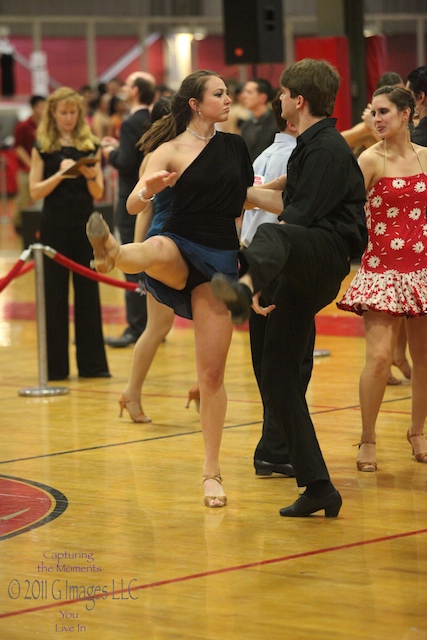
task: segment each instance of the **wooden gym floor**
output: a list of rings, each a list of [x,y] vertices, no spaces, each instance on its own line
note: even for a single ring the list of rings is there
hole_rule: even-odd
[[[304,519],[281,518],[277,510],[295,500],[298,494],[294,480],[281,477],[256,478],[251,459],[261,431],[261,405],[251,367],[247,330],[235,331],[227,368],[228,409],[222,447],[222,474],[230,505],[223,509],[206,509],[202,503],[202,443],[199,420],[195,408],[185,409],[187,391],[195,379],[192,327],[178,322],[159,351],[145,385],[144,408],[153,420],[150,424],[134,425],[127,416],[119,418],[117,400],[128,374],[132,349],[108,349],[111,380],[78,380],[72,352],[72,376],[65,384],[69,394],[49,397],[24,397],[18,392],[39,386],[36,328],[34,271],[13,280],[0,295],[0,639],[11,640],[81,636],[101,640],[171,640],[262,640],[275,637],[290,640],[427,639],[427,466],[415,463],[405,436],[410,417],[411,389],[408,383],[387,389],[379,420],[377,474],[357,473],[355,444],[359,439],[358,378],[365,357],[362,322],[329,306],[319,317],[316,348],[330,350],[330,356],[316,359],[307,398],[332,479],[343,496],[343,507],[337,520],[318,515]],[[101,284],[105,335],[119,335],[124,327],[123,290]],[[0,223],[0,278],[6,276],[22,251],[7,214]]]

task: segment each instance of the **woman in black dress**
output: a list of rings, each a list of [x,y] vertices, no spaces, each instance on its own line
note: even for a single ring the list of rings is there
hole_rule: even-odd
[[[205,449],[203,476],[205,496],[204,502],[207,507],[224,507],[227,501],[221,482],[219,452],[226,409],[226,394],[224,386],[224,370],[232,333],[230,314],[224,303],[217,301],[211,292],[210,281],[214,273],[224,270],[232,277],[237,278],[237,251],[239,246],[235,222],[242,210],[247,187],[253,183],[253,171],[246,145],[240,136],[215,131],[215,123],[227,121],[231,102],[225,82],[213,71],[197,71],[186,78],[172,100],[171,115],[155,124],[162,139],[168,129],[167,140],[152,153],[143,175],[128,198],[127,207],[130,214],[138,214],[154,196],[168,186],[174,190],[174,203],[172,212],[161,233],[142,242],[120,246],[96,215],[88,222],[88,235],[94,249],[95,261],[98,271],[106,271],[115,266],[127,273],[145,271],[147,289],[160,301],[173,308],[178,315],[193,319],[195,335],[197,373],[200,387],[200,413]]]
[[[82,96],[71,88],[61,86],[47,98],[46,108],[37,132],[36,144],[32,151],[30,174],[30,190],[33,200],[44,198],[40,230],[40,242],[88,268],[93,253],[85,232],[85,225],[94,208],[93,201],[103,195],[103,178],[101,168],[99,143],[85,120],[84,102]],[[104,346],[98,283],[73,272],[75,341],[78,372],[81,377],[110,377]],[[69,271],[51,259],[44,256],[48,374],[49,380],[62,380],[69,376]],[[91,156],[99,161],[93,166],[82,166],[75,177],[64,176],[63,171],[73,166],[77,160]]]

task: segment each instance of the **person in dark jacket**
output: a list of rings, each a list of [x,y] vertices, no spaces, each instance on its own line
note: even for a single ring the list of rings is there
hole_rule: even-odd
[[[126,201],[138,180],[139,176],[139,169],[144,155],[136,146],[150,121],[150,113],[149,108],[154,99],[155,91],[155,82],[152,76],[144,72],[135,72],[128,77],[122,87],[123,96],[130,107],[130,115],[122,124],[120,128],[120,139],[108,138],[103,139],[103,154],[105,159],[118,170],[118,201],[115,213],[115,222],[118,228],[122,245],[134,241],[135,216],[128,215],[126,208]],[[113,347],[125,347],[135,343],[145,328],[147,319],[146,304],[146,298],[135,291],[125,291],[127,327],[119,338],[106,338],[106,343]],[[139,274],[125,274],[126,281],[138,283]]]

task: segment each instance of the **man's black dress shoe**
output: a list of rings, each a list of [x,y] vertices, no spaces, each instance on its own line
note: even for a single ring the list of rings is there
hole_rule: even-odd
[[[215,297],[224,302],[231,313],[233,323],[239,325],[244,323],[251,316],[252,293],[247,286],[233,280],[224,274],[220,273],[215,273],[210,284]]]
[[[342,499],[340,494],[336,489],[334,492],[324,497],[316,498],[308,498],[304,492],[292,505],[280,509],[280,515],[290,517],[306,517],[318,511],[324,510],[326,517],[337,517],[339,513],[342,503]]]
[[[273,463],[257,459],[254,459],[254,464],[256,475],[261,476],[270,476],[274,473],[282,474],[282,475],[290,477],[295,477],[295,473],[293,468],[290,463]]]
[[[127,347],[136,343],[137,339],[138,338],[131,333],[126,331],[118,338],[105,338],[104,341],[108,346],[116,348],[122,348]]]

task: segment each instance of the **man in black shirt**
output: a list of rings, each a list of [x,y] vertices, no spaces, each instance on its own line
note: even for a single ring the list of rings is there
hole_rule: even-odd
[[[339,85],[339,74],[333,66],[322,60],[304,59],[286,68],[281,77],[282,117],[294,124],[299,132],[296,147],[289,160],[287,174],[269,185],[248,188],[248,200],[252,205],[279,214],[284,224],[261,224],[249,247],[240,252],[241,271],[239,283],[235,283],[218,274],[211,280],[214,293],[227,304],[236,323],[249,317],[251,304],[255,312],[268,316],[264,349],[262,389],[265,400],[288,444],[290,461],[299,487],[308,487],[295,503],[280,510],[282,516],[302,517],[323,509],[327,517],[337,517],[342,503],[341,496],[332,484],[317,439],[306,401],[302,370],[308,347],[312,349],[316,313],[334,300],[339,291],[342,280],[349,272],[351,260],[361,256],[367,241],[364,210],[365,192],[363,177],[355,157],[335,126],[335,120],[331,118]],[[273,305],[263,309],[259,304],[259,294],[276,276],[279,281]]]

